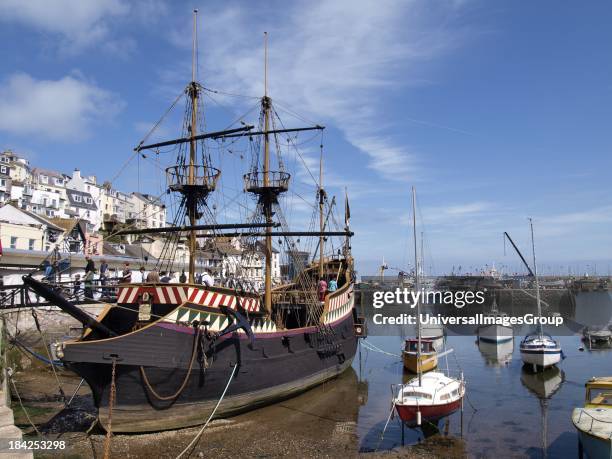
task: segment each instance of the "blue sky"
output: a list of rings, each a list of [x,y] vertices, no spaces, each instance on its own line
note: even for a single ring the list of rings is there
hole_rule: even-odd
[[[612,257],[611,140],[612,101],[611,4],[607,2],[418,1],[358,2],[354,1],[262,2],[254,10],[252,2],[173,2],[158,0],[29,1],[5,0],[0,8],[0,119],[0,146],[24,154],[36,165],[69,172],[76,167],[103,180],[114,178],[150,125],[157,120],[190,78],[191,9],[200,8],[199,77],[206,87],[255,97],[262,94],[263,30],[270,33],[270,92],[274,101],[326,126],[324,138],[329,193],[341,197],[345,186],[350,194],[355,254],[361,273],[374,272],[384,257],[391,266],[404,267],[410,262],[410,185],[416,185],[425,240],[426,265],[441,273],[461,264],[463,271],[494,262],[519,269],[517,256],[503,254],[502,231],[508,231],[526,252],[528,245],[528,216],[534,217],[539,261],[544,269],[594,269],[606,274]],[[119,189],[160,192],[160,177],[151,161],[131,161],[114,183]],[[208,106],[208,127],[222,128],[254,103],[254,99],[218,95]],[[239,194],[240,183],[230,180],[243,166],[239,150],[222,159],[228,196]],[[292,194],[290,218],[296,223],[308,221],[309,207]],[[296,189],[302,197],[312,197],[307,175],[296,160]],[[317,138],[303,148],[307,164],[316,169]],[[172,118],[159,134],[173,135]]]

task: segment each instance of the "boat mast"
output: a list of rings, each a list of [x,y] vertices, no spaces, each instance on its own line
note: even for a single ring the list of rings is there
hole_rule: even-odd
[[[196,81],[196,64],[197,42],[197,16],[198,10],[194,8],[193,15],[193,36],[192,59],[192,79],[188,90],[191,101],[191,109],[190,142],[190,151],[188,175],[188,186],[193,187],[195,184],[195,168],[197,148],[195,137],[197,134],[197,115],[198,89]],[[195,267],[197,243],[196,231],[192,228],[189,233],[189,273],[188,283],[195,283]],[[192,193],[187,195],[188,215],[191,227],[195,226],[197,222],[197,200]]]
[[[323,148],[321,144],[320,153],[319,178],[319,212],[320,228],[320,232],[323,233],[324,229],[324,201],[325,193],[323,187]],[[324,273],[324,236],[321,236],[319,242],[319,280],[323,279]]]
[[[536,260],[534,238],[533,225],[532,218],[529,218],[531,234],[531,238],[533,259],[533,268],[535,281],[536,291],[536,297],[537,305],[538,317],[541,317],[541,302],[540,297],[539,282],[538,278]],[[539,321],[538,327],[538,331],[541,339],[543,332],[542,324]]]
[[[267,80],[268,66],[268,37],[267,32],[264,32],[264,96],[262,100],[262,106],[264,113],[264,159],[263,182],[264,188],[269,187],[270,158],[269,143],[269,128],[271,103],[267,91],[268,84]],[[271,280],[272,276],[272,242],[271,227],[266,228],[265,249],[265,307],[268,312],[272,313],[272,299],[271,294],[272,284]],[[267,224],[272,224],[272,203],[270,198],[264,200],[264,212]]]
[[[414,185],[412,191],[413,231],[414,256],[415,268],[415,283],[414,288],[417,296],[419,291],[418,257],[417,246],[416,212],[416,193]],[[419,385],[420,387],[422,384],[421,357],[421,331],[420,308],[420,297],[417,297],[417,370]]]

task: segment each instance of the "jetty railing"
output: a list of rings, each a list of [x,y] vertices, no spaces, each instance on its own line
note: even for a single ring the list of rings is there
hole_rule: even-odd
[[[77,282],[73,280],[69,281],[54,282],[50,284],[59,287],[70,301],[76,304],[90,304],[101,300],[106,301],[111,301],[115,299],[117,295],[117,285],[122,281],[119,279],[110,279],[104,280],[96,279],[91,282],[91,288],[89,285],[85,286],[83,281]],[[45,300],[23,284],[17,284],[15,285],[4,285],[0,286],[0,309],[10,309],[23,307],[54,306]]]

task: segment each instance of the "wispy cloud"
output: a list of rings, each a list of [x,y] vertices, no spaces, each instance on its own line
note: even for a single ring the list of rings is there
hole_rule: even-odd
[[[76,75],[70,75],[57,80],[38,80],[25,73],[17,73],[0,83],[0,130],[13,134],[21,135],[30,134],[56,140],[69,141],[80,140],[89,134],[92,123],[99,120],[111,118],[123,108],[124,104],[118,96]]]
[[[460,7],[454,2],[442,2],[434,7],[413,1],[354,2],[346,0],[284,4],[282,18],[272,11],[253,13],[252,9],[242,9],[225,3],[222,10],[207,9],[201,20],[201,78],[210,86],[249,95],[260,95],[263,91],[263,31],[269,31],[269,82],[272,98],[283,104],[288,100],[292,108],[309,117],[336,126],[350,143],[369,158],[368,166],[386,179],[406,181],[415,179],[418,173],[418,156],[395,135],[390,135],[388,127],[396,122],[395,115],[385,113],[384,101],[400,88],[422,85],[424,80],[420,66],[448,51],[461,41],[465,32],[449,25]],[[172,42],[183,47],[190,47],[190,41],[184,38],[189,26],[186,20],[170,36]],[[181,76],[188,75],[186,69],[181,69]]]
[[[0,4],[0,21],[7,23],[19,23],[44,33],[45,45],[56,48],[63,54],[74,55],[94,46],[112,54],[125,57],[136,49],[136,41],[126,33],[118,35],[114,33],[116,24],[121,20],[129,21],[132,27],[138,24],[149,25],[167,12],[167,4],[162,0],[55,0],[51,1],[41,0],[3,0]],[[55,41],[49,41],[49,35],[57,37]]]

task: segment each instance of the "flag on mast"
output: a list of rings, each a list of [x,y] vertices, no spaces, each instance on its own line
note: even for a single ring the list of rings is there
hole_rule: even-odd
[[[345,187],[345,224],[346,228],[348,228],[350,223],[350,210],[348,196],[346,189]]]

